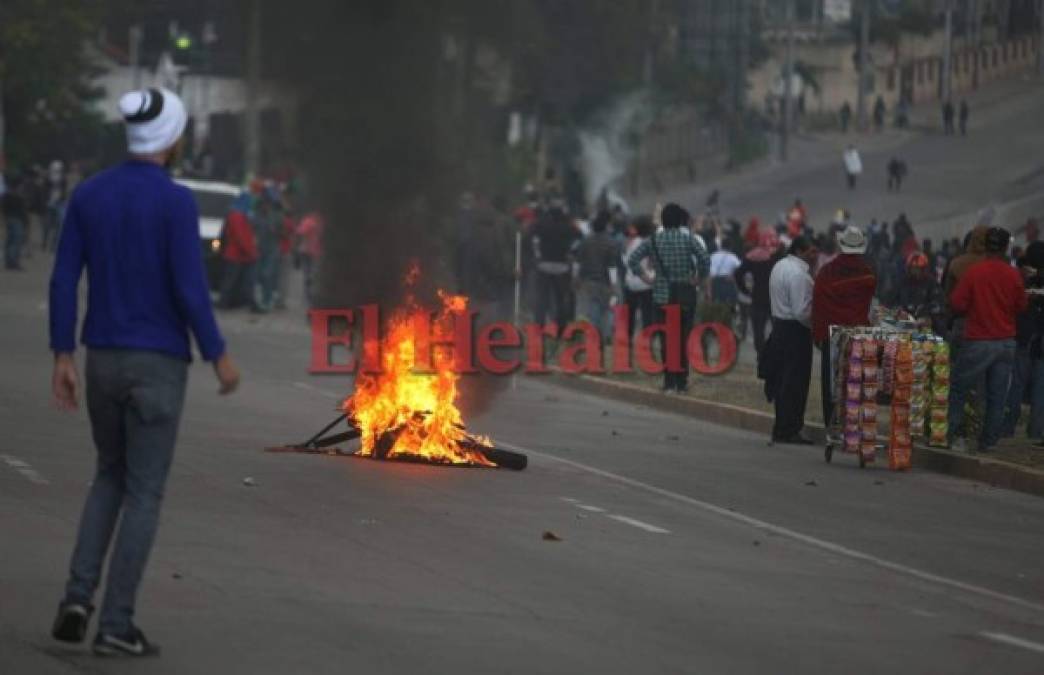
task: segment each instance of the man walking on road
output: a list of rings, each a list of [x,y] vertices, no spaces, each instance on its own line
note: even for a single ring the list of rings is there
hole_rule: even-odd
[[[954,118],[955,110],[952,101],[948,100],[943,104],[943,111],[944,131],[945,135],[954,135]]]
[[[21,259],[23,246],[26,241],[26,237],[29,215],[21,181],[18,177],[9,181],[0,199],[0,204],[6,226],[6,233],[4,249],[5,269],[10,270],[21,270]]]
[[[959,109],[959,128],[961,136],[966,136],[968,117],[969,119],[970,112],[968,104],[966,100],[962,99]]]
[[[212,311],[200,249],[198,209],[189,190],[173,183],[164,168],[175,164],[186,121],[185,107],[177,96],[164,88],[125,93],[118,105],[126,123],[130,159],[84,182],[73,194],[62,230],[50,286],[50,335],[55,358],[52,386],[56,404],[65,411],[77,408],[80,386],[74,359],[78,285],[83,269],[87,267],[89,304],[80,339],[88,348],[86,368],[86,399],[98,463],[83,512],[66,588],[51,634],[60,641],[82,642],[93,610],[92,602],[117,523],[119,527],[109,560],[106,587],[94,652],[99,655],[147,656],[159,651],[133,623],[135,599],[157,528],[161,502],[175,444],[191,355],[188,334],[190,328],[204,359],[213,362],[222,395],[234,391],[240,376],[228,355]]]
[[[802,432],[811,374],[813,343],[811,320],[813,296],[813,282],[811,267],[818,255],[817,249],[805,236],[799,236],[791,243],[788,256],[775,264],[770,277],[770,290],[773,331],[759,359],[759,378],[766,380],[766,393],[775,406],[775,420],[772,437],[774,442],[805,445],[812,443]]]
[[[843,154],[843,161],[847,182],[848,189],[855,189],[857,178],[861,174],[863,169],[860,154],[853,144],[849,144]]]
[[[970,267],[960,279],[950,298],[951,308],[965,316],[963,339],[953,370],[949,404],[949,436],[952,443],[961,428],[967,392],[985,375],[986,412],[979,447],[980,452],[988,452],[1001,438],[1004,409],[1016,351],[1016,316],[1027,308],[1027,297],[1022,276],[1009,262],[1007,256],[1010,234],[1002,228],[991,228],[986,236],[986,258]]]

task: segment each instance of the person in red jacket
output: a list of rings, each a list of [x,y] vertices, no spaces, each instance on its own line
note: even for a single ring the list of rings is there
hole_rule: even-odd
[[[227,217],[222,235],[221,256],[223,261],[224,271],[220,291],[220,306],[224,308],[234,308],[249,303],[253,304],[254,284],[254,268],[259,256],[257,241],[250,219],[252,207],[252,198],[248,192],[243,192],[233,203]]]
[[[1028,303],[1022,276],[1009,262],[1007,253],[1011,238],[1009,231],[994,227],[986,234],[986,258],[970,267],[960,279],[950,298],[951,309],[965,316],[963,340],[957,354],[953,369],[949,405],[949,439],[952,445],[962,424],[965,402],[969,389],[985,375],[986,412],[979,444],[979,452],[988,452],[1001,438],[1004,406],[1015,357],[1016,315],[1025,310]]]
[[[858,326],[867,325],[870,306],[876,290],[876,275],[863,258],[868,244],[865,234],[857,226],[848,226],[836,240],[841,253],[818,271],[813,288],[812,320],[813,340],[821,348],[821,386],[824,424],[829,429],[833,411],[832,361],[829,337],[830,325],[847,326]]]

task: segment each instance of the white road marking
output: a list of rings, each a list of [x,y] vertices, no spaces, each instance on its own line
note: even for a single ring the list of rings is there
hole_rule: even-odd
[[[1039,643],[1003,633],[999,633],[986,631],[981,631],[979,635],[989,640],[1008,645],[1022,648],[1031,651],[1044,654],[1044,644]]]
[[[44,476],[34,469],[26,462],[16,457],[4,454],[0,456],[1,460],[28,480],[33,483],[39,485],[48,485],[50,483]]]
[[[607,517],[614,520],[630,525],[649,532],[660,534],[670,534],[670,531],[648,523],[622,515],[610,514]]]
[[[314,392],[331,399],[343,399],[344,397],[338,394],[328,391],[307,383],[294,381],[293,384],[297,388]]]
[[[498,440],[497,444],[509,450],[525,453],[562,464],[606,479],[680,502],[754,528],[794,540],[830,553],[866,563],[928,582],[1014,605],[1044,614],[1044,605],[977,585],[946,577],[882,558],[839,544],[765,521],[701,500],[653,485],[581,463]]]
[[[594,513],[599,513],[606,514],[606,517],[651,532],[662,534],[669,534],[670,531],[659,527],[636,519],[621,515],[609,514],[606,509],[597,506],[581,503],[577,499],[566,497],[560,497],[564,501],[570,503],[582,510]]]

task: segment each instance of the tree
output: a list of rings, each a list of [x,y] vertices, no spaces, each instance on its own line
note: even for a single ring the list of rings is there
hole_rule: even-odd
[[[100,121],[85,105],[98,94],[89,84],[91,76],[97,73],[85,48],[87,42],[96,34],[101,13],[100,3],[77,0],[3,0],[0,4],[0,158],[7,156],[17,164],[39,159],[34,153],[52,151],[60,144],[67,148],[89,130],[98,128]]]

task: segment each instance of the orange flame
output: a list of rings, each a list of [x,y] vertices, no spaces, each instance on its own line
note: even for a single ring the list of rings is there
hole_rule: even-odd
[[[372,456],[379,453],[389,458],[417,458],[435,463],[495,466],[471,442],[490,446],[489,440],[468,435],[464,429],[462,416],[457,406],[459,375],[453,370],[453,356],[446,347],[432,349],[431,372],[416,372],[416,339],[413,317],[421,309],[412,294],[408,292],[406,303],[389,318],[388,327],[380,343],[381,372],[377,373],[359,373],[356,378],[355,391],[341,406],[361,431],[361,455]],[[432,341],[436,342],[452,334],[454,317],[466,312],[468,298],[439,291],[442,307],[431,324]],[[419,267],[414,263],[403,280],[407,288],[413,288],[419,276]],[[373,350],[378,345],[364,345],[364,349]]]

